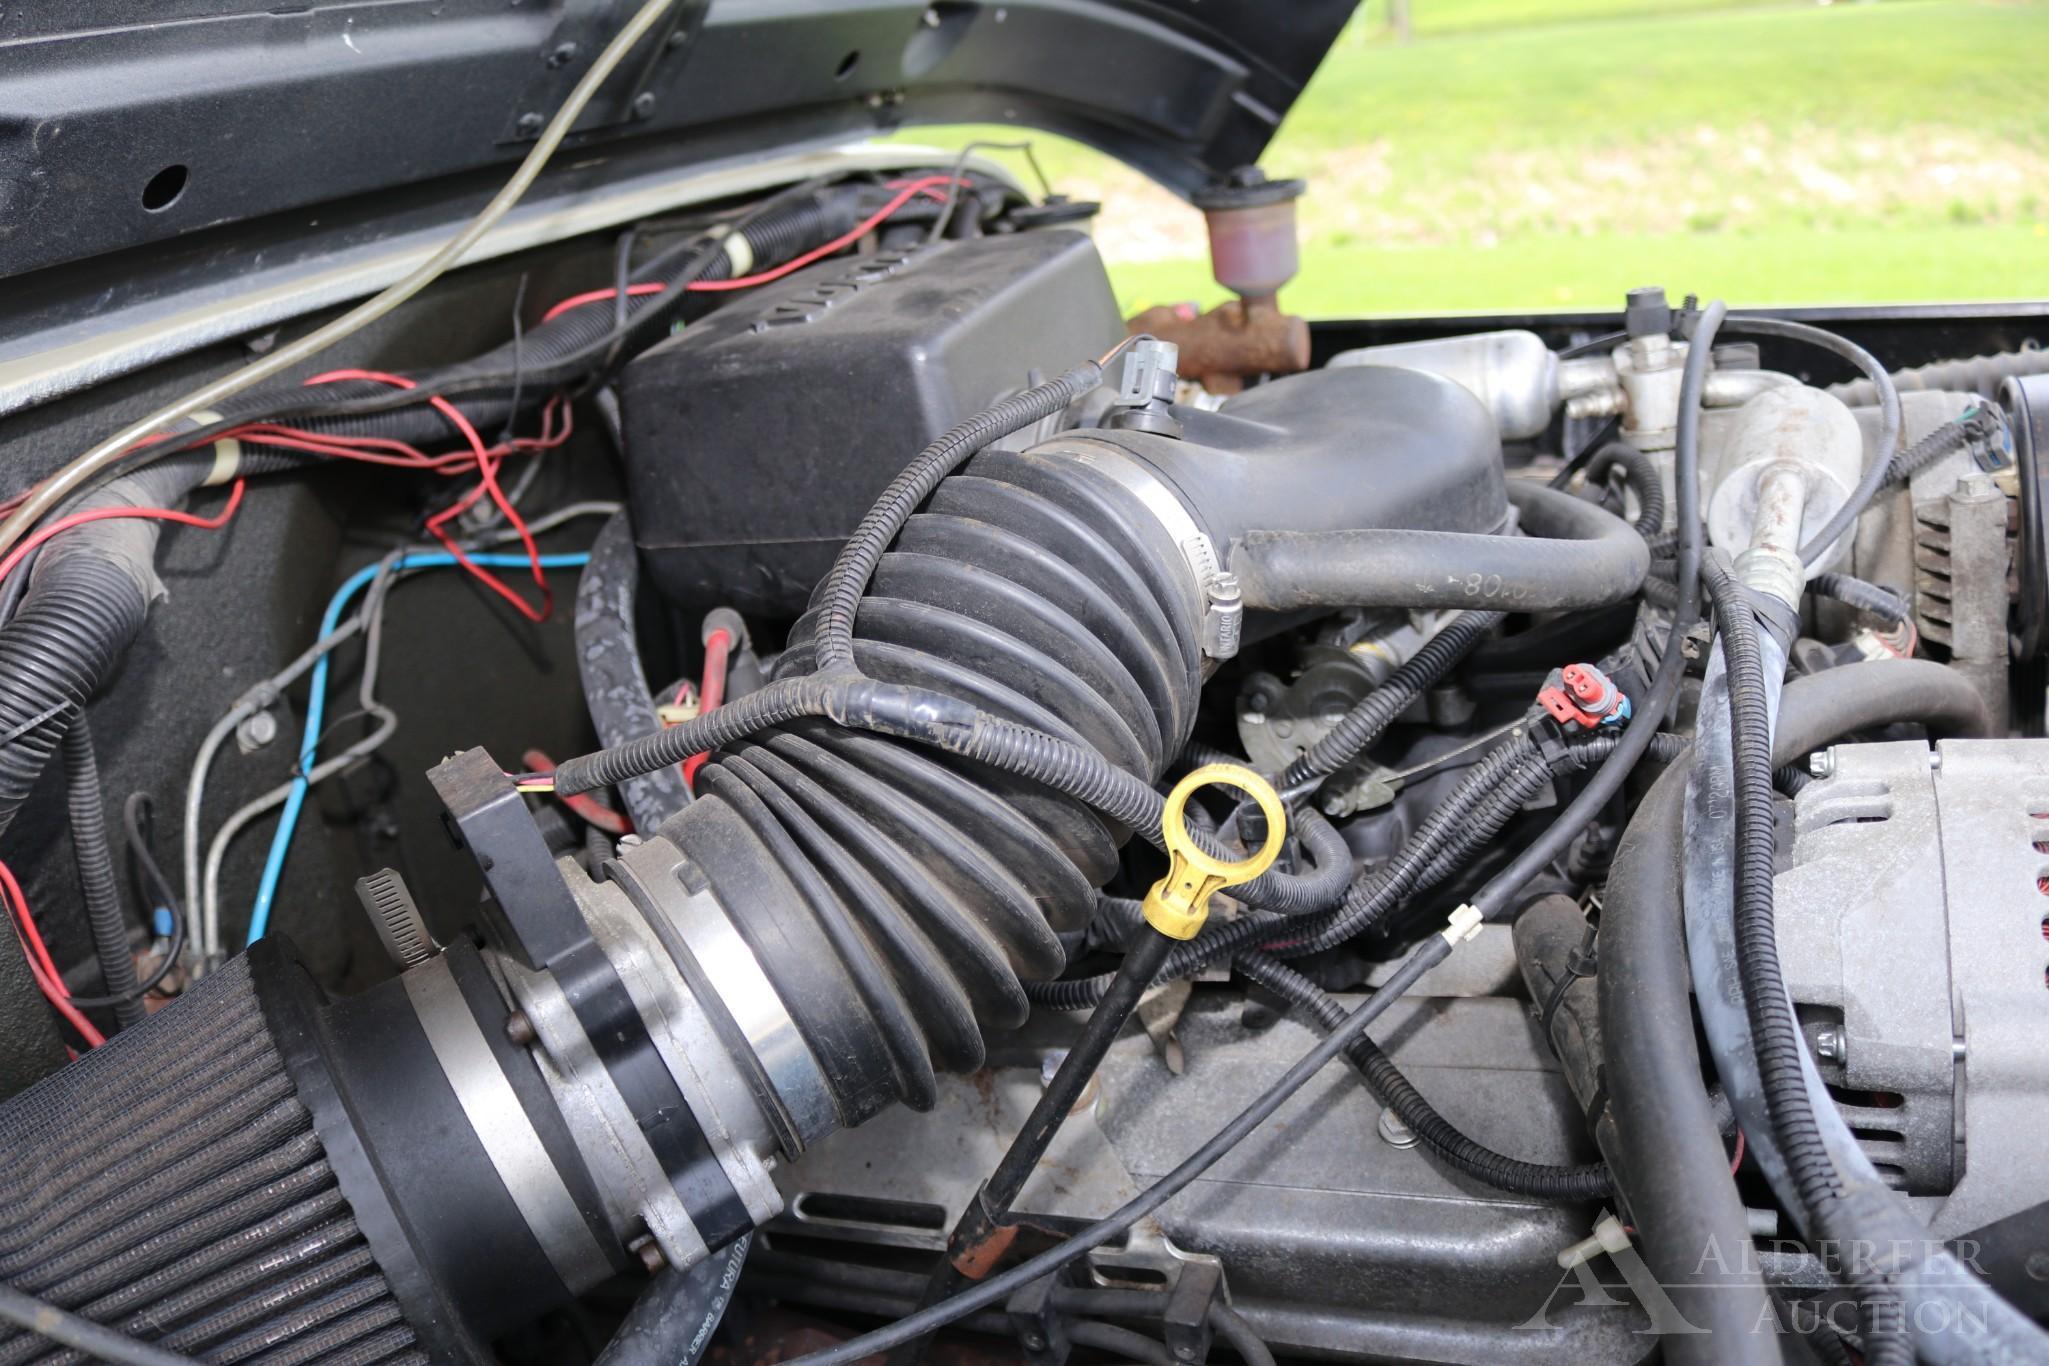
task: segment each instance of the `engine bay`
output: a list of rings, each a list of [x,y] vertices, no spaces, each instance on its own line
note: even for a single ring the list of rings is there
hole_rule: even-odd
[[[0,1082],[0,1361],[438,1362],[955,1361],[2016,1361],[2049,1359],[2049,1179],[2033,1159],[2049,1097],[2049,739],[2044,738],[2049,383],[2033,353],[1952,327],[1953,360],[1641,285],[1601,320],[1356,338],[1286,312],[1300,184],[1242,171],[1198,193],[1227,305],[1122,316],[1087,224],[1103,207],[1030,194],[987,163],[900,149],[464,266],[157,361],[17,414],[0,548]]]

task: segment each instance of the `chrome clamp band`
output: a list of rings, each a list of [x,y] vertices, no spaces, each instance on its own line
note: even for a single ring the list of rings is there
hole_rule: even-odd
[[[445,961],[437,958],[401,977],[431,1048],[477,1138],[514,1203],[558,1276],[578,1294],[610,1277],[612,1270],[490,1047]]]
[[[1062,455],[1101,473],[1137,498],[1178,547],[1203,610],[1201,637],[1203,654],[1216,662],[1236,655],[1242,635],[1242,600],[1237,578],[1223,569],[1214,544],[1173,489],[1141,461],[1119,447],[1104,442],[1067,438],[1044,444],[1037,450]]]

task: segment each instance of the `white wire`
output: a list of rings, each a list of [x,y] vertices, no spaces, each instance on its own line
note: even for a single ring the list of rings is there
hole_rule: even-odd
[[[20,507],[0,523],[0,553],[16,543],[51,510],[99,474],[128,456],[136,443],[177,422],[217,408],[223,401],[295,366],[391,312],[442,275],[503,218],[533,184],[593,96],[634,46],[654,27],[675,0],[647,0],[593,62],[510,179],[474,218],[410,274],[340,317],[124,427],[56,471],[34,489]],[[136,456],[145,463],[153,457],[145,450]]]

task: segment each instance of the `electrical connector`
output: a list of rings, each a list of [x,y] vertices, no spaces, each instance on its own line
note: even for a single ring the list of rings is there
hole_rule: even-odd
[[[1591,730],[1605,726],[1622,726],[1631,716],[1631,706],[1628,696],[1597,665],[1577,663],[1552,672],[1536,696],[1539,704],[1562,728]]]

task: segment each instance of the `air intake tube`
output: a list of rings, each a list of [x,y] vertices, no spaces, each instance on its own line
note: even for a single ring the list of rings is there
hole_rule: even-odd
[[[690,1266],[780,1210],[770,1167],[895,1103],[930,1106],[937,1072],[980,1066],[984,1032],[1024,1020],[1023,982],[1061,971],[1060,932],[1082,928],[1129,835],[1157,835],[1159,777],[1189,738],[1202,679],[1238,642],[1230,548],[1253,529],[1329,532],[1387,528],[1487,537],[1511,524],[1495,429],[1479,403],[1447,380],[1391,368],[1326,371],[1264,385],[1216,411],[1147,411],[1031,445],[1009,435],[1060,412],[1101,378],[1093,365],[1019,396],[941,439],[888,490],[800,621],[768,687],[696,722],[560,766],[557,790],[588,790],[713,747],[694,801],[592,876],[548,846],[511,779],[480,749],[447,760],[431,777],[492,892],[486,948],[457,944],[366,996],[323,1006],[274,947],[249,961],[256,1002],[343,1202],[407,1324],[436,1357],[464,1358],[487,1334],[568,1298],[634,1260]],[[1343,844],[1309,811],[1299,823],[1310,866],[1245,884],[1246,900],[1284,910],[1319,910],[1340,895],[1352,871]],[[121,1306],[131,1332],[170,1336],[190,1323],[137,1291]],[[0,1109],[0,1137],[32,1146],[45,1105],[33,1090]],[[169,1027],[169,1011],[116,1040],[90,1064],[108,1069]],[[92,1312],[58,1277],[22,1286]],[[383,887],[379,907],[414,915],[399,888]]]

